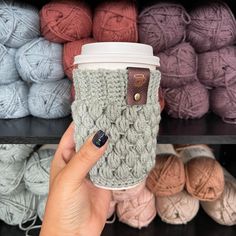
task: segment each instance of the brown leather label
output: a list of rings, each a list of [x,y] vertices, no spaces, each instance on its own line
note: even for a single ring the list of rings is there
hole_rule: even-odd
[[[147,96],[149,83],[150,77],[150,70],[146,68],[142,68],[128,67],[128,78],[127,97],[127,104],[130,105],[141,105],[146,104],[147,100]]]

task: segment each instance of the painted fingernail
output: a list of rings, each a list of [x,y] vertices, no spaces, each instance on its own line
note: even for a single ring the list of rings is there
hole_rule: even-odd
[[[107,142],[108,138],[108,136],[101,130],[99,130],[94,136],[92,140],[93,144],[97,147],[100,148]]]

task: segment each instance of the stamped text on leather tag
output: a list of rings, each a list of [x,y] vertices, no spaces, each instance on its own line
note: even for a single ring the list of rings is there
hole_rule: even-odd
[[[127,105],[141,105],[146,104],[147,100],[147,96],[149,83],[150,77],[150,70],[146,68],[142,68],[128,67],[128,78],[127,97]]]

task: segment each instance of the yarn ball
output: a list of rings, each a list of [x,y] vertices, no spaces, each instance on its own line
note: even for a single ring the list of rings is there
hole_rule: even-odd
[[[142,229],[140,228],[147,227],[155,217],[156,215],[155,198],[153,194],[146,188],[144,188],[137,197],[133,199],[128,201],[124,201],[117,204],[117,215],[120,221],[132,227]]]
[[[28,191],[23,189],[20,193],[7,195],[5,196],[0,195],[0,219],[9,225],[18,225],[24,223],[25,223],[30,220],[36,215],[37,201],[37,197]]]
[[[63,55],[62,45],[55,43],[50,42],[43,38],[37,38],[23,46],[17,51],[15,60],[16,62],[16,66],[20,75],[22,79],[28,82],[32,82],[41,83],[56,81],[64,78],[64,72],[62,63]]]
[[[47,200],[48,196],[47,195],[45,196],[40,196],[39,199],[37,209],[37,213],[41,221],[43,221],[43,219],[45,211]]]
[[[51,162],[55,153],[55,150],[49,149],[45,149],[43,150],[37,150],[39,151],[33,153],[30,158],[27,164],[24,176],[24,179],[26,187],[29,190],[33,193],[37,195],[44,195],[48,194],[49,190],[49,182],[50,168]]]
[[[69,0],[65,1],[61,1],[54,1],[44,5],[40,12],[41,26],[41,31],[44,37],[50,41],[58,43],[63,43],[78,40],[82,38],[90,37],[92,30],[92,14],[91,10],[85,1]]]
[[[111,218],[111,217],[115,212],[116,208],[116,204],[118,204],[114,201],[111,201],[110,203],[109,210],[107,215],[107,219]]]
[[[1,85],[0,88],[0,118],[2,119],[6,119],[21,118],[29,115],[28,102],[28,86],[22,81],[16,81],[16,82],[6,85]]]
[[[142,182],[136,186],[132,188],[121,190],[113,190],[112,193],[112,197],[113,201],[117,202],[121,202],[131,200],[137,198],[144,189],[146,184],[146,182],[144,181]]]
[[[168,88],[163,90],[164,94],[165,102],[165,109],[170,116],[174,118],[187,119],[200,118],[209,111],[209,96],[208,91],[202,84],[197,81],[196,82],[190,83],[185,85],[185,86],[177,88]]]
[[[156,204],[157,212],[161,219],[165,222],[171,224],[185,224],[192,220],[196,215],[199,209],[199,200],[196,199],[189,195],[185,190],[181,192],[171,196],[165,197],[157,197],[156,200]]]
[[[137,15],[137,10],[134,1],[123,0],[117,1],[111,0],[113,1],[106,1],[99,4],[95,10],[94,17],[93,31],[93,35],[96,41],[101,42],[107,42],[111,41],[118,42],[138,42]]]
[[[180,158],[178,156],[170,155],[168,156],[157,157],[155,166],[151,171],[147,179],[147,183],[146,184],[148,188],[155,196],[159,196],[161,197],[166,196],[170,196],[182,191],[185,185],[185,180],[184,165]]]
[[[33,152],[34,148],[35,145],[29,144],[0,144],[0,160],[1,162],[10,163],[20,162],[26,160],[30,155]]]
[[[211,158],[205,157],[197,157],[192,159],[185,164],[186,187],[186,189],[190,195],[202,201],[213,201],[220,197],[224,189],[224,177],[223,170],[220,164],[215,160]]]
[[[17,1],[11,0],[0,0],[0,14],[1,18],[0,25],[0,43],[13,48],[18,48],[28,42],[40,35],[39,19],[39,15],[38,10],[34,7],[25,3]]]
[[[236,22],[233,14],[227,4],[219,1],[209,3],[195,8],[190,14],[191,22],[187,29],[187,38],[193,46],[197,52],[212,51],[228,45],[232,45],[235,41],[236,37]]]
[[[144,9],[139,16],[139,39],[141,43],[149,44],[153,47],[155,55],[159,52],[167,49],[181,42],[185,37],[186,31],[186,27],[190,22],[190,17],[182,6],[178,4],[166,3],[158,3],[150,7]]]
[[[162,53],[158,54],[158,55],[160,59],[161,83],[162,88],[175,88],[180,87],[189,83],[193,82],[197,80],[197,56],[195,52],[193,47],[188,43],[181,43],[169,49],[168,49]]]
[[[63,61],[64,70],[69,79],[72,79],[73,75],[73,69],[75,69],[76,65],[74,65],[74,57],[81,54],[81,50],[83,45],[96,42],[93,38],[85,38],[87,39],[82,39],[77,41],[71,42],[64,44]]]
[[[30,89],[29,94],[29,101],[28,99],[30,113],[34,116],[48,119],[61,118],[69,115],[71,111],[70,109],[71,103],[71,97],[70,93],[71,85],[70,81],[67,79],[63,79],[58,81],[42,84],[33,84]]]
[[[211,88],[213,87],[228,86],[233,85],[231,84],[236,83],[236,47],[232,46],[228,46],[215,51],[212,51],[199,54],[198,59],[198,77],[201,83]]]

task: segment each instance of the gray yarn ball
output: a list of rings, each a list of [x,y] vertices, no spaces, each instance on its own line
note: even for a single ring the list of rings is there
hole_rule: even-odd
[[[19,73],[23,80],[30,82],[42,83],[56,81],[64,78],[64,74],[62,58],[63,48],[61,44],[54,43],[47,40],[43,38],[36,38],[31,41],[23,46],[17,51],[15,59],[17,69]]]
[[[21,118],[29,115],[28,102],[28,86],[22,81],[18,81],[16,82],[11,84],[5,85],[0,86],[0,118],[3,119]]]
[[[28,98],[29,110],[32,115],[37,117],[49,119],[60,118],[64,117],[70,114],[71,110],[70,105],[71,107],[71,96],[70,92],[71,88],[71,83],[67,78],[62,80],[43,84],[36,84],[36,83],[31,86]]]
[[[16,70],[15,59],[16,49],[12,48],[8,48],[1,44],[0,45],[0,84],[8,84],[16,81],[19,80],[19,75],[17,69]]]
[[[6,223],[6,224],[13,225],[19,225],[23,223],[25,223],[30,220],[34,217],[36,216],[37,202],[37,197],[28,191],[24,190],[16,194],[13,194],[5,196],[0,196],[0,219]]]
[[[16,48],[20,47],[34,38],[40,35],[39,13],[37,9],[34,7],[25,3],[13,0],[0,0],[0,14],[1,18],[0,23],[0,43],[1,43],[9,47]]]
[[[45,211],[47,200],[48,196],[46,195],[47,196],[43,196],[39,198],[39,201],[37,209],[37,213],[41,221],[43,221],[43,219]]]

